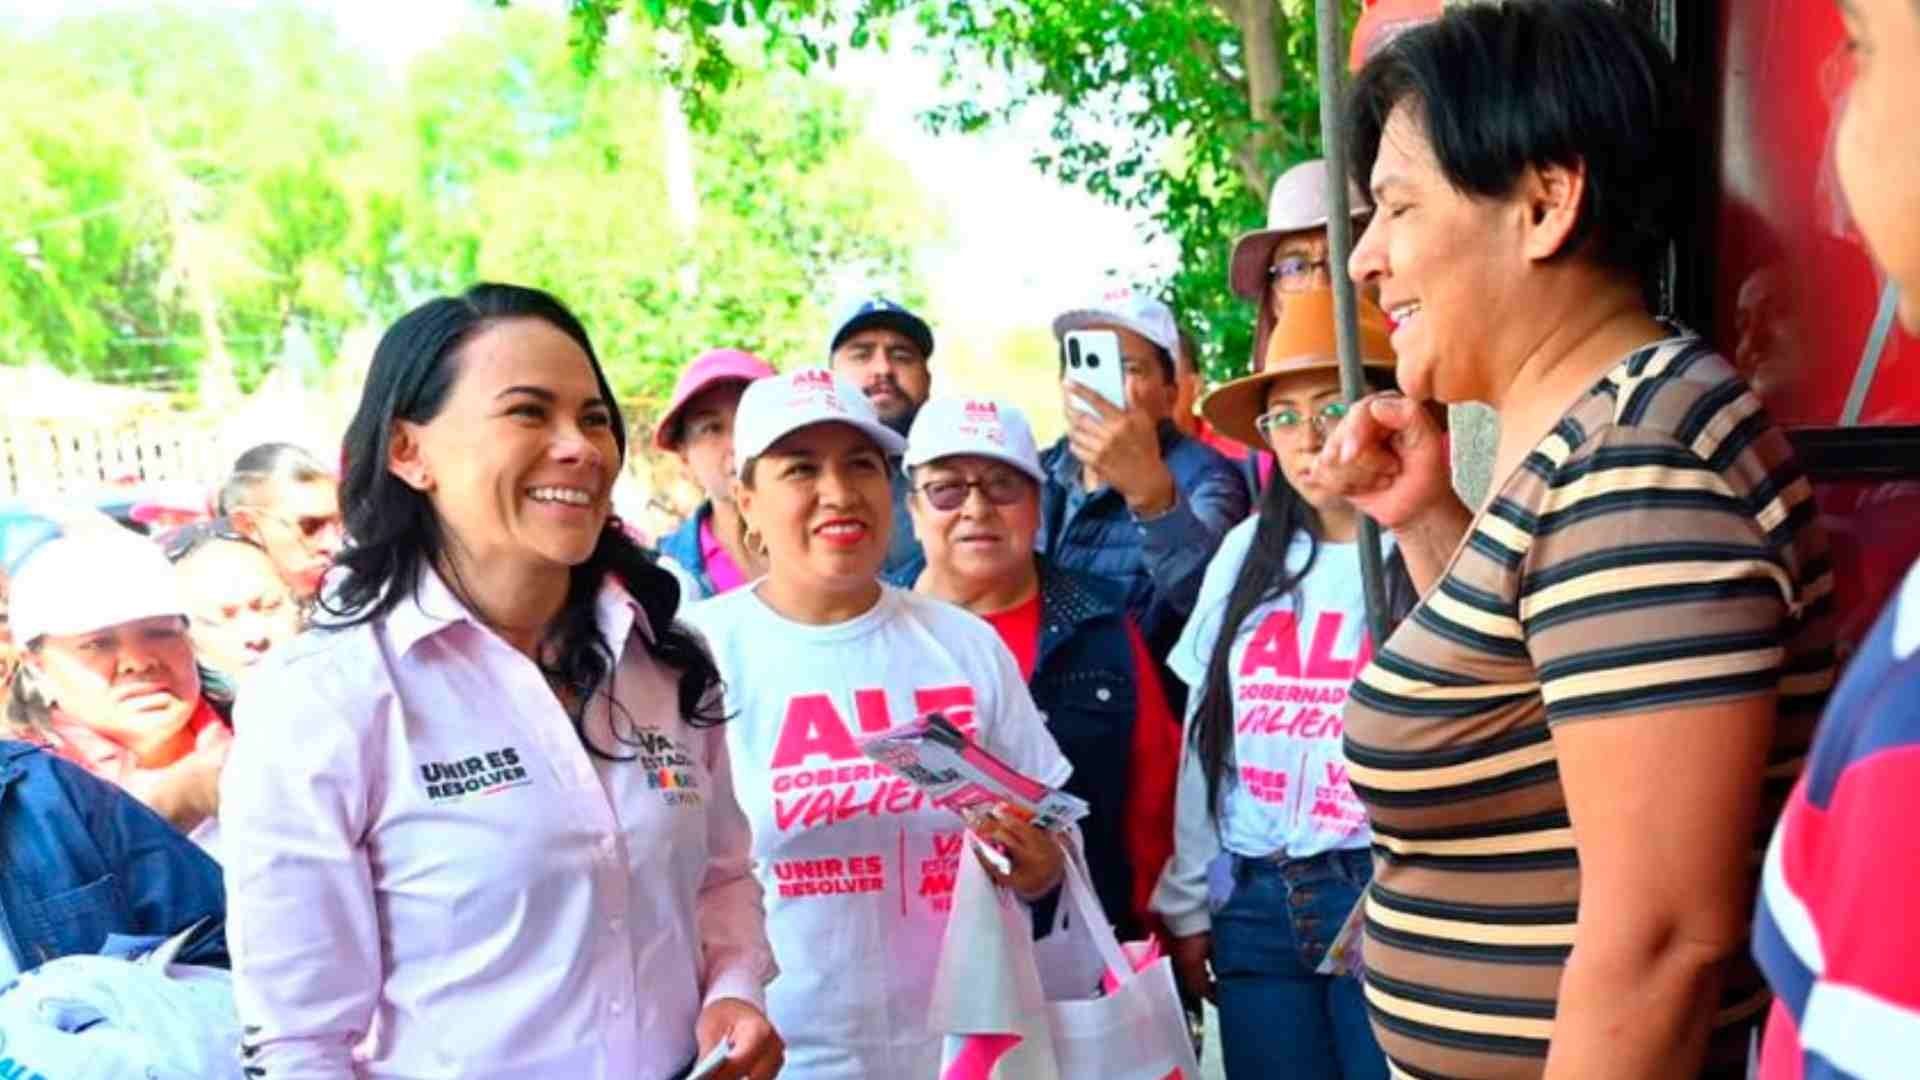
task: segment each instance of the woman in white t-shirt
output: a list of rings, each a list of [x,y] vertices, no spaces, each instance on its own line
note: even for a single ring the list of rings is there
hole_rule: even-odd
[[[962,822],[952,812],[930,806],[914,786],[868,761],[856,746],[861,737],[940,711],[1019,771],[1056,785],[1071,772],[1033,704],[1013,658],[988,624],[962,609],[878,582],[892,523],[890,476],[905,441],[882,424],[857,388],[823,369],[810,367],[750,384],[735,419],[737,499],[753,545],[764,550],[769,573],[749,586],[693,606],[686,620],[706,635],[726,685],[727,733],[738,797],[752,823],[756,861],[766,890],[767,928],[782,974],[768,987],[768,1013],[787,1041],[786,1077],[802,1080],[901,1080],[936,1076],[941,1042],[926,1026],[932,976],[943,936],[962,844]],[[1019,895],[1034,899],[1058,885],[1064,856],[1047,833],[1009,820],[979,829],[1009,852],[1011,873],[989,872]]]
[[[1192,619],[1169,657],[1169,665],[1192,689],[1177,799],[1175,851],[1151,903],[1173,934],[1175,963],[1188,992],[1217,1000],[1226,1072],[1235,1080],[1276,1075],[1354,1080],[1388,1075],[1357,980],[1315,971],[1371,876],[1367,817],[1346,779],[1341,717],[1348,685],[1371,655],[1359,559],[1357,510],[1314,486],[1310,465],[1326,433],[1344,413],[1335,352],[1331,294],[1323,290],[1292,295],[1267,343],[1264,371],[1218,388],[1201,403],[1204,416],[1223,434],[1276,454],[1280,470],[1255,515],[1228,533],[1207,571]],[[1362,350],[1371,379],[1391,386],[1392,354],[1380,309],[1361,301]],[[1388,561],[1404,604],[1405,574],[1396,555]]]

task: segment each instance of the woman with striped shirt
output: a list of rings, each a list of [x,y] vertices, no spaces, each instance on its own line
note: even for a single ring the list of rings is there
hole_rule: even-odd
[[[1670,63],[1655,40],[1599,0],[1468,6],[1394,40],[1358,77],[1348,109],[1357,175],[1368,179],[1378,211],[1349,265],[1393,315],[1401,397],[1377,398],[1354,410],[1320,457],[1321,477],[1392,529],[1424,600],[1356,680],[1345,722],[1351,778],[1372,819],[1377,863],[1366,906],[1367,997],[1377,1034],[1398,1076],[1661,1077],[1740,1075],[1766,993],[1744,952],[1759,848],[1805,754],[1809,730],[1831,681],[1830,569],[1809,489],[1783,436],[1733,369],[1703,342],[1652,317],[1640,272],[1658,257],[1679,204],[1670,179],[1689,159]],[[1500,414],[1493,493],[1476,515],[1451,494],[1444,440],[1420,400],[1489,402]]]

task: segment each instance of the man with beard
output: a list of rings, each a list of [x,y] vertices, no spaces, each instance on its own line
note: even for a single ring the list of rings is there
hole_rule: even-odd
[[[883,296],[869,296],[851,303],[836,321],[828,350],[831,370],[861,389],[885,425],[905,437],[930,391],[929,361],[935,343],[929,325],[912,311]],[[883,572],[889,575],[922,557],[907,508],[908,482],[904,473],[896,470],[892,478],[894,529]]]

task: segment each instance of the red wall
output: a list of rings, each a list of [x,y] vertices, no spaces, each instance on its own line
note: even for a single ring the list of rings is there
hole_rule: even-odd
[[[1836,424],[1874,321],[1884,280],[1869,258],[1847,214],[1832,166],[1833,129],[1849,72],[1836,4],[1819,0],[1721,0],[1718,44],[1721,204],[1716,225],[1718,254],[1714,299],[1721,344],[1751,371],[1776,417],[1791,426]],[[1869,424],[1920,424],[1920,344],[1895,327],[1860,419]]]
[[[1717,50],[1720,200],[1715,227],[1714,307],[1718,343],[1744,367],[1776,417],[1791,427],[1835,425],[1862,361],[1885,284],[1849,218],[1833,167],[1833,133],[1850,74],[1837,5],[1823,0],[1720,0]],[[1842,649],[1864,637],[1887,596],[1920,551],[1920,482],[1907,480],[1827,481],[1816,485],[1822,520],[1832,540]],[[1920,344],[1894,325],[1858,421],[1864,425],[1920,425]],[[1920,461],[1906,462],[1920,475]]]

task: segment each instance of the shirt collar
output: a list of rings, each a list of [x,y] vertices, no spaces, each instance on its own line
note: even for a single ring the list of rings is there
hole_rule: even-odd
[[[420,642],[461,623],[484,629],[483,625],[451,590],[433,567],[422,567],[418,585],[411,596],[402,599],[385,617],[385,627],[395,655],[404,657]],[[617,657],[629,636],[637,632],[650,642],[655,634],[643,607],[610,575],[603,582],[596,604],[596,620],[600,630]]]

